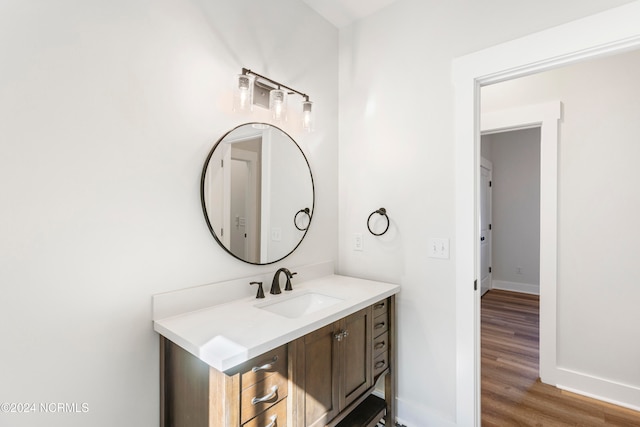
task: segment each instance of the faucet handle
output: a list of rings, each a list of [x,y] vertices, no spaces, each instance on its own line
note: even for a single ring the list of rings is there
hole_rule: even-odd
[[[291,272],[288,270],[286,270],[286,274],[287,278],[286,277],[285,291],[291,291],[293,290],[291,282],[291,278],[298,273],[296,272]]]
[[[258,299],[265,298],[265,296],[262,285],[264,284],[261,282],[257,282],[253,281],[255,282],[250,282],[250,285],[258,284],[258,289],[256,297]]]

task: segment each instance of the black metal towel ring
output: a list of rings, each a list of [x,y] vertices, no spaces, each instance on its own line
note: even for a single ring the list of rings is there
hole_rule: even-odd
[[[380,208],[369,215],[367,222],[367,227],[370,233],[374,235],[375,236],[380,236],[384,234],[388,231],[390,224],[389,218],[386,212],[386,208]],[[370,224],[371,217],[376,213],[381,215],[385,217],[387,222],[386,227],[381,233],[376,233],[371,229]]]
[[[301,231],[303,231],[307,230],[308,226],[309,225],[311,220],[310,209],[308,208],[304,208],[297,212],[294,217],[294,224],[297,229]],[[305,214],[308,216],[309,220],[309,224],[307,224],[307,227],[303,228],[298,227],[297,220],[299,214],[301,214],[301,213]]]

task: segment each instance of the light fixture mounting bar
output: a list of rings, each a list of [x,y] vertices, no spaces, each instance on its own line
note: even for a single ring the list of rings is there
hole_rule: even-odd
[[[278,88],[282,88],[286,89],[292,93],[298,94],[306,100],[304,101],[310,101],[309,97],[308,95],[290,87],[276,81],[246,68],[242,68],[242,75],[252,75],[258,78],[266,81],[272,84],[277,86]]]

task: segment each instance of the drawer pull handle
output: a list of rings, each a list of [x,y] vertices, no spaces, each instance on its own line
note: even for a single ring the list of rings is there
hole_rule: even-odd
[[[274,356],[271,363],[268,363],[261,366],[256,366],[252,368],[252,372],[255,372],[253,373],[263,370],[269,370],[273,368],[273,364],[278,361],[278,356]]]
[[[386,363],[385,361],[379,361],[381,362],[377,362],[374,367],[376,368],[374,369],[378,369],[383,367],[387,364]]]
[[[276,427],[277,423],[276,422],[277,418],[277,414],[270,417],[270,423],[264,427]]]
[[[385,322],[381,322],[381,323],[376,324],[374,328],[375,329],[380,329],[385,327]]]
[[[383,341],[381,342],[376,344],[374,348],[374,349],[378,350],[376,349],[381,349],[385,347],[386,343]]]
[[[349,334],[348,330],[341,330],[340,332],[334,335],[334,338],[338,341],[342,341],[342,339],[346,338]]]
[[[252,405],[255,405],[259,403],[262,403],[271,399],[276,396],[278,390],[278,386],[274,385],[271,389],[270,393],[260,398],[254,397],[251,401]]]
[[[380,309],[385,307],[385,303],[383,302],[381,303],[379,303],[374,305],[374,309]]]

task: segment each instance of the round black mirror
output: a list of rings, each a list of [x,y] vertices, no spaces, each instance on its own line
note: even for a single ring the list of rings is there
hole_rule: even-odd
[[[299,245],[308,230],[313,214],[315,196],[313,179],[308,161],[297,143],[286,133],[277,127],[263,123],[247,123],[230,130],[216,142],[205,161],[201,178],[201,199],[205,220],[214,238],[225,250],[238,259],[253,264],[270,264],[281,260],[293,252]]]

